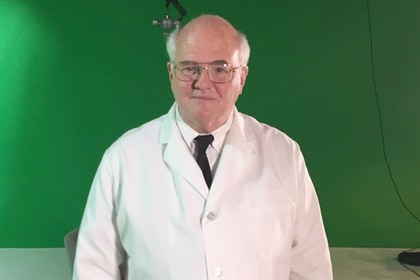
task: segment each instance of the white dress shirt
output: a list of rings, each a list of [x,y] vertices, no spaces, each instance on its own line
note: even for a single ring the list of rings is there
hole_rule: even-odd
[[[233,121],[233,111],[229,117],[225,124],[220,127],[209,134],[212,134],[214,138],[213,142],[209,146],[206,151],[206,153],[212,173],[213,177],[214,177],[217,168],[217,164],[219,159],[222,152],[224,142],[227,135],[232,125]],[[190,149],[194,157],[197,158],[196,140],[194,142],[194,138],[202,134],[200,134],[193,129],[187,124],[185,122],[180,115],[178,110],[178,106],[176,106],[176,119],[177,125],[182,136],[186,144]]]

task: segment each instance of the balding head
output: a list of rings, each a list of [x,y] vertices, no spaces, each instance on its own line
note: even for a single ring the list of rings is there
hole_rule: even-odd
[[[248,42],[245,35],[236,30],[228,21],[219,16],[213,15],[202,15],[192,20],[182,28],[171,33],[166,44],[169,58],[171,62],[176,61],[177,51],[181,44],[187,44],[194,43],[193,40],[198,40],[203,37],[210,38],[219,43],[220,47],[233,48],[237,49],[240,63],[243,66],[247,65],[250,54],[250,50]]]

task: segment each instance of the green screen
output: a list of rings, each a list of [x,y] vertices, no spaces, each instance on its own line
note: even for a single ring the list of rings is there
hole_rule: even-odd
[[[229,1],[179,0],[188,13],[183,22],[204,13],[211,13],[223,16],[246,34],[251,46],[250,70],[246,86],[237,104],[239,110],[284,131],[301,145],[321,203],[325,225],[331,246],[350,247],[419,247],[420,223],[405,210],[398,198],[385,161],[380,126],[382,122],[386,155],[397,187],[407,206],[419,217],[420,209],[417,199],[420,195],[420,126],[420,55],[420,0],[370,1],[373,53],[373,66],[371,58],[367,1],[300,0],[296,1],[281,1],[255,0]],[[22,0],[1,0],[0,8],[0,247],[63,247],[63,235],[79,225],[92,179],[105,149],[124,132],[166,112],[174,101],[169,86],[162,28],[151,25],[154,19],[162,19],[165,13],[165,0],[94,0],[90,1]],[[372,65],[376,75],[377,99],[374,89]],[[179,16],[174,8],[170,8],[173,18]]]

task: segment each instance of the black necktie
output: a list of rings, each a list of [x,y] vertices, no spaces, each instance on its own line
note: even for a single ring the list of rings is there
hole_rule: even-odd
[[[212,181],[212,176],[211,171],[206,153],[207,147],[211,144],[214,139],[213,135],[209,134],[210,135],[204,135],[198,136],[194,139],[196,140],[198,149],[197,150],[197,156],[196,160],[201,169],[208,187],[209,188],[210,188]]]

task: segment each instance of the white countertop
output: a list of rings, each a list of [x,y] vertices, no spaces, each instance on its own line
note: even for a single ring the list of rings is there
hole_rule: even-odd
[[[334,280],[418,280],[420,276],[417,276],[399,264],[396,258],[398,254],[405,249],[393,248],[331,248],[331,255],[333,264]],[[43,248],[38,249],[0,249],[0,280],[70,280],[70,271],[67,256],[67,251],[63,248]],[[410,267],[420,274],[420,267],[410,266]]]

